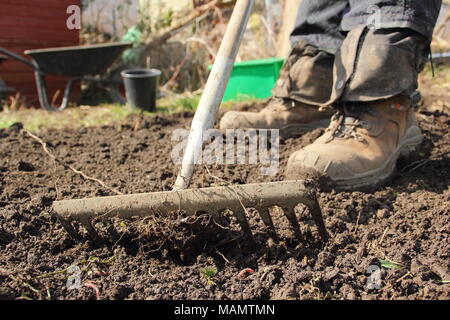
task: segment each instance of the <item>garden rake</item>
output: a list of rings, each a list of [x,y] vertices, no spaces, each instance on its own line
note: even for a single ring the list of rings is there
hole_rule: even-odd
[[[307,186],[301,181],[289,181],[255,184],[215,187],[196,189],[187,189],[194,171],[195,164],[201,153],[203,144],[203,133],[212,128],[228,81],[254,4],[254,0],[238,0],[235,7],[203,94],[193,120],[179,175],[172,191],[104,197],[96,198],[58,201],[54,202],[54,211],[68,233],[75,239],[80,237],[72,222],[76,221],[86,228],[89,236],[95,239],[100,237],[92,222],[116,217],[127,219],[138,217],[142,218],[156,215],[169,217],[174,213],[182,211],[188,216],[194,216],[200,213],[208,213],[212,215],[219,215],[227,210],[233,212],[244,234],[252,238],[251,229],[247,218],[248,208],[254,208],[275,238],[277,233],[269,209],[275,206],[281,208],[292,227],[296,237],[301,237],[300,227],[295,212],[295,207],[301,203],[307,207],[317,226],[319,234],[324,241],[328,238],[320,207],[317,200],[315,190]]]

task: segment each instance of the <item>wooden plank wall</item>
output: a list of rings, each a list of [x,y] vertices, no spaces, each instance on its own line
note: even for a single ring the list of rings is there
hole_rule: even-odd
[[[66,23],[68,16],[66,12],[68,6],[73,4],[80,5],[80,0],[0,0],[0,46],[21,55],[25,57],[23,52],[28,49],[34,49],[75,45],[79,45],[79,30],[68,30]],[[33,72],[28,66],[12,60],[8,60],[0,66],[0,77],[6,82],[8,86],[14,88],[27,98],[29,104],[38,106],[38,102],[36,89]],[[64,88],[66,79],[59,77],[50,76],[47,79],[49,99],[57,92],[55,91],[61,90],[60,97]]]

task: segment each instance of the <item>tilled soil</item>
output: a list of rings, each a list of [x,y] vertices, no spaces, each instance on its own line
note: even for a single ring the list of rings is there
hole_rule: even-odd
[[[422,148],[407,162],[398,163],[400,173],[385,187],[372,192],[319,193],[319,198],[331,239],[323,244],[308,212],[297,209],[304,239],[298,240],[291,234],[288,223],[279,215],[275,220],[280,232],[280,242],[273,242],[258,216],[252,211],[250,220],[256,241],[253,245],[241,236],[232,217],[228,216],[231,230],[226,230],[207,215],[183,222],[155,217],[140,221],[119,221],[119,237],[112,240],[73,242],[52,214],[51,206],[55,200],[112,195],[111,191],[55,162],[43,151],[42,146],[22,131],[19,124],[0,132],[0,299],[356,299],[449,299],[450,205],[450,152],[449,114],[421,112],[418,116],[425,138]],[[178,128],[188,128],[192,115],[188,113],[169,116],[144,117],[134,116],[121,123],[102,127],[43,131],[38,134],[48,145],[50,152],[63,162],[125,193],[136,193],[169,190],[174,182],[177,170],[170,157],[174,144],[171,140],[172,132]],[[261,176],[259,166],[210,166],[196,170],[192,187],[198,187],[282,180],[285,166],[290,153],[310,143],[322,133],[320,129],[296,138],[281,141],[281,165],[279,174],[273,177]],[[75,265],[81,269],[82,288],[69,290],[66,282],[73,273],[68,268]]]

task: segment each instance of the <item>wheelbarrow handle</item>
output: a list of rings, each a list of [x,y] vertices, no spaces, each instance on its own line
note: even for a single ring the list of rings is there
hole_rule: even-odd
[[[45,74],[42,72],[37,64],[34,60],[30,61],[4,48],[0,47],[0,53],[10,58],[18,61],[34,69],[35,80],[40,104],[43,109],[52,112],[65,110],[64,109],[68,106],[70,94],[74,83],[78,81],[82,81],[84,80],[94,82],[101,82],[113,84],[119,84],[115,81],[111,80],[100,79],[85,77],[77,77],[70,80],[67,84],[64,91],[63,101],[59,107],[55,107],[50,104],[47,94],[47,87],[45,78]]]
[[[69,81],[66,86],[64,93],[63,101],[60,107],[54,107],[49,103],[46,90],[47,90],[45,76],[38,66],[34,61],[30,61],[10,51],[0,47],[0,53],[1,53],[7,56],[24,64],[29,66],[34,69],[35,78],[38,94],[40,104],[42,108],[48,111],[59,111],[63,110],[68,106],[70,93],[74,82],[82,80],[80,78],[76,78]]]
[[[21,62],[29,66],[35,70],[36,72],[40,72],[39,68],[32,62],[12,52],[1,47],[0,48],[0,53],[1,53],[13,59]]]
[[[24,64],[29,66],[34,69],[35,78],[38,94],[40,104],[42,108],[48,111],[60,111],[66,108],[69,102],[69,98],[71,89],[74,82],[80,79],[73,79],[69,81],[65,89],[65,92],[61,106],[58,108],[53,107],[49,102],[47,97],[45,75],[41,71],[38,66],[34,61],[32,62],[10,51],[0,47],[0,53],[1,53],[7,56]]]

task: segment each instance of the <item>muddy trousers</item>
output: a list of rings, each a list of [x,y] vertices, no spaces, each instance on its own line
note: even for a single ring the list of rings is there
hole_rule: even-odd
[[[283,68],[273,91],[274,97],[287,98],[312,105],[332,105],[336,103],[361,101],[366,102],[389,98],[403,93],[414,99],[418,85],[418,74],[422,71],[429,56],[431,39],[441,6],[441,0],[303,0],[300,6],[295,27],[291,35],[293,48]]]

